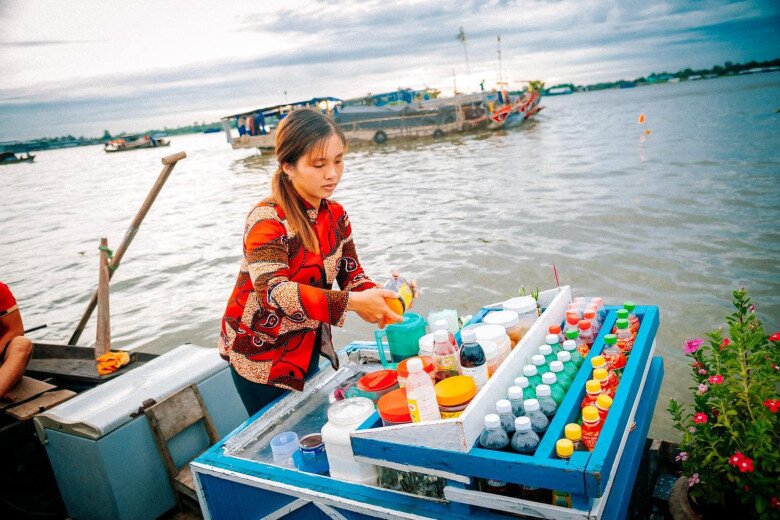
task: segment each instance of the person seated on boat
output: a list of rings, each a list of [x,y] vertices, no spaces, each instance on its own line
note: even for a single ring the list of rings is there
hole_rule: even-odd
[[[16,397],[11,391],[21,379],[31,356],[33,347],[31,340],[24,336],[24,328],[21,315],[16,301],[12,293],[6,284],[0,282],[0,399],[7,401],[15,401]]]
[[[364,272],[355,249],[350,221],[343,207],[330,198],[342,177],[347,143],[343,132],[333,119],[314,109],[301,108],[290,113],[278,126],[274,143],[278,166],[271,179],[271,195],[257,204],[248,215],[243,238],[243,255],[237,279],[222,319],[219,346],[220,356],[229,361],[234,382],[248,413],[252,415],[288,390],[303,391],[305,379],[318,369],[320,354],[329,359],[334,369],[338,368],[338,359],[331,340],[331,325],[342,326],[348,312],[352,311],[365,321],[383,327],[386,321],[397,322],[403,319],[385,303],[385,298],[396,297],[394,292],[379,288]],[[338,283],[340,290],[332,290],[333,281]]]
[[[238,119],[237,123],[237,127],[239,135],[239,138],[243,136],[247,133],[246,130],[245,119],[242,117]]]

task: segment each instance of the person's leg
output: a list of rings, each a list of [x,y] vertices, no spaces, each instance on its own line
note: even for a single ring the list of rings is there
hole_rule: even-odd
[[[19,336],[11,340],[2,356],[2,365],[0,365],[0,399],[15,401],[15,396],[10,391],[19,381],[22,377],[28,362],[31,356],[33,346],[31,340],[23,336]]]
[[[260,384],[252,382],[244,378],[236,372],[234,368],[230,365],[231,374],[236,388],[249,416],[253,415],[284,393],[289,392],[287,390],[269,385]]]

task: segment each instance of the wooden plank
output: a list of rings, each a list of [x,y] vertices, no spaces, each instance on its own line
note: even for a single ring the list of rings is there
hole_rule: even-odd
[[[12,402],[0,402],[0,411],[19,405],[29,400],[55,388],[56,386],[27,376],[23,376],[16,386],[10,390],[16,397],[16,401]]]
[[[444,489],[445,497],[451,501],[488,509],[537,518],[553,520],[581,520],[589,518],[589,512],[585,511],[557,506],[478,491],[446,486]]]
[[[109,292],[109,281],[110,275],[108,253],[108,240],[104,236],[100,241],[99,272],[99,280],[97,294],[97,319],[95,353],[95,359],[109,352],[111,348],[110,319]]]
[[[95,360],[94,348],[84,346],[52,344],[38,342],[34,342],[33,347],[32,359],[49,359],[53,358],[62,359],[88,359]]]
[[[202,419],[204,415],[203,410],[192,386],[188,386],[151,407],[145,411],[147,416],[152,415],[157,421],[162,440],[168,441],[186,428]]]
[[[47,392],[36,398],[18,406],[6,409],[6,413],[19,420],[27,420],[42,412],[51,408],[75,396],[76,392],[64,390],[55,390]]]

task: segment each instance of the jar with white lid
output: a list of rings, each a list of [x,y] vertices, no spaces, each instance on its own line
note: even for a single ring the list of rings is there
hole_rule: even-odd
[[[350,440],[350,433],[358,428],[374,411],[374,404],[370,399],[363,397],[355,397],[339,401],[330,406],[327,413],[328,421],[323,427],[321,431],[330,470],[330,476],[334,478],[367,485],[377,485],[377,466],[355,461]]]
[[[433,356],[434,333],[432,332],[419,338],[418,343],[419,348],[418,355],[421,356]]]
[[[539,316],[536,300],[530,296],[524,296],[510,299],[502,303],[503,309],[513,311],[518,314],[518,327],[520,331],[521,337],[524,336]]]
[[[502,361],[508,356],[511,351],[512,346],[511,341],[504,327],[500,325],[484,323],[473,329],[477,340],[481,345],[483,341],[494,341],[498,346],[499,356]]]
[[[494,324],[503,326],[510,340],[511,348],[515,347],[525,333],[522,329],[520,325],[519,315],[516,312],[508,310],[503,310],[501,311],[494,311],[489,313],[483,318],[483,322],[487,324]]]

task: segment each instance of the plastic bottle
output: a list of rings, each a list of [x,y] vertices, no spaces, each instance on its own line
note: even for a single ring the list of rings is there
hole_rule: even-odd
[[[512,438],[511,445],[514,450],[520,453],[527,454],[533,454],[537,448],[540,441],[538,434],[533,430],[531,420],[527,417],[519,417],[515,419],[515,428],[516,432]]]
[[[617,346],[622,350],[626,357],[628,357],[633,349],[634,339],[635,339],[630,330],[629,319],[618,319],[616,323],[616,330]]]
[[[563,350],[561,344],[558,334],[551,333],[546,336],[545,340],[546,344],[550,346],[552,351],[554,355]]]
[[[577,331],[578,323],[580,319],[579,313],[575,312],[567,311],[566,315],[566,319],[563,330],[564,338],[569,337],[566,335],[569,330],[573,330]]]
[[[640,327],[640,323],[639,319],[635,313],[636,304],[632,301],[624,301],[624,308],[629,312],[629,316],[630,330],[635,338]]]
[[[460,348],[453,334],[450,330],[450,325],[447,319],[442,318],[435,321],[433,325],[433,333],[438,330],[446,330],[448,335],[448,339],[450,343],[455,350],[456,354],[455,358],[457,370],[460,374],[459,353]]]
[[[531,363],[537,368],[537,372],[540,376],[545,373],[549,371],[549,367],[546,364],[546,360],[544,356],[540,354],[536,354],[531,357]]]
[[[526,416],[530,421],[533,431],[540,435],[546,431],[549,425],[549,421],[547,417],[540,409],[540,402],[536,399],[529,399],[524,401],[524,409],[526,413]]]
[[[394,312],[400,315],[410,309],[414,295],[411,284],[405,279],[401,277],[398,272],[393,272],[390,278],[383,285],[384,289],[396,292],[398,296],[393,298],[384,298],[388,305]],[[393,321],[388,319],[386,322],[387,324],[394,323]]]
[[[599,412],[600,420],[604,423],[610,408],[613,402],[612,398],[605,394],[601,394],[597,399],[595,405]]]
[[[579,324],[577,329],[573,329],[566,332],[567,341],[573,341],[577,350],[582,358],[586,357],[588,352],[588,348],[580,337],[579,334]]]
[[[514,379],[514,385],[520,387],[523,393],[523,400],[529,399],[536,398],[535,389],[530,386],[529,379],[525,376],[520,376]]]
[[[564,395],[568,390],[571,386],[572,380],[569,375],[565,371],[563,361],[557,360],[550,363],[550,373],[555,374],[557,383],[561,388]],[[564,354],[568,356],[568,353],[562,353]]]
[[[583,319],[589,321],[591,325],[591,331],[595,339],[596,335],[597,336],[600,329],[600,326],[597,319],[597,313],[595,308],[588,308],[583,314]]]
[[[507,495],[508,491],[508,486],[506,482],[496,480],[488,479],[486,480],[487,492],[489,493],[501,495]]]
[[[562,386],[558,383],[556,374],[551,371],[542,375],[543,384],[545,384],[550,388],[551,394],[550,396],[556,404],[556,407],[560,405],[565,397],[566,393]],[[537,398],[540,399],[540,398],[537,391]]]
[[[557,357],[558,361],[562,363],[564,373],[568,376],[570,382],[572,384],[578,373],[578,368],[572,360],[571,353],[567,351],[563,351],[558,353]]]
[[[545,384],[537,386],[537,400],[539,404],[541,412],[550,420],[553,418],[557,410],[557,404],[551,396],[551,387]]]
[[[484,419],[484,429],[479,438],[479,442],[480,446],[486,449],[501,450],[505,448],[509,445],[509,438],[502,426],[499,416],[495,414],[487,414]]]
[[[418,356],[407,361],[407,367],[409,374],[406,383],[406,394],[412,422],[417,422],[435,420],[440,420],[441,416],[439,406],[437,401],[433,382],[430,377],[423,369],[423,365],[422,361]]]
[[[595,340],[595,336],[593,334],[590,321],[582,319],[578,324],[579,336],[581,343],[578,347],[579,351],[583,356],[587,356]]]
[[[565,437],[571,441],[573,445],[575,451],[587,451],[587,449],[582,442],[582,437],[581,428],[579,424],[575,423],[570,423],[565,426]]]
[[[591,357],[591,365],[594,370],[599,369],[603,369],[607,370],[608,379],[607,380],[607,384],[611,390],[611,395],[614,395],[617,389],[619,382],[619,377],[607,366],[606,360],[602,355]]]
[[[549,344],[539,345],[539,355],[544,356],[544,361],[548,366],[550,362],[557,360],[557,356],[553,353],[552,348]]]
[[[603,425],[599,416],[598,409],[594,406],[586,406],[582,411],[582,424],[581,428],[582,436],[582,441],[589,451],[593,451]]]
[[[581,408],[583,409],[587,406],[595,406],[595,402],[598,397],[602,392],[602,388],[600,382],[594,379],[586,381],[586,394],[581,404]]]
[[[616,320],[623,319],[629,319],[629,311],[624,308],[622,308],[616,311]],[[616,324],[613,328],[612,333],[616,335],[617,328]]]
[[[617,336],[613,334],[608,334],[604,336],[604,341],[605,345],[601,354],[604,358],[608,367],[614,372],[619,380],[622,376],[622,374],[627,362],[626,357],[621,348],[617,344]]]
[[[563,342],[563,347],[564,351],[569,352],[571,360],[575,365],[578,369],[582,365],[584,358],[580,353],[578,349],[574,340],[568,340]]]
[[[484,351],[480,345],[476,341],[474,330],[466,329],[462,331],[461,337],[463,342],[460,351],[460,356],[461,374],[471,377],[474,381],[478,391],[482,388],[487,381],[488,377],[488,368]]]
[[[535,388],[540,384],[542,384],[541,376],[538,373],[537,367],[534,365],[527,365],[523,367],[523,376],[527,378],[530,387],[535,393]]]
[[[563,438],[556,441],[556,454],[560,460],[568,461],[574,453],[574,448],[573,444],[570,440]],[[563,507],[572,508],[572,502],[570,492],[554,490],[552,493],[552,505]]]
[[[480,344],[485,355],[488,374],[489,379],[498,368],[503,360],[500,356],[499,351],[499,347],[495,341],[482,340]]]
[[[518,386],[511,386],[508,390],[508,400],[511,406],[512,414],[516,417],[520,417],[525,415],[523,404],[523,389]]]
[[[458,350],[450,343],[448,335],[450,333],[445,329],[441,329],[434,332],[434,349],[433,353],[435,369],[435,380],[438,382],[450,377],[458,375],[457,362]]]
[[[502,427],[507,434],[510,438],[515,431],[515,416],[513,415],[511,403],[507,399],[502,399],[496,402],[496,410],[501,422]]]
[[[563,331],[560,325],[554,324],[555,325],[551,325],[548,329],[548,334],[552,334],[557,335],[558,339],[557,343],[562,344],[565,339],[565,337],[563,333]]]
[[[604,303],[603,298],[598,297],[591,298],[591,304],[596,305],[598,317],[600,324],[604,324],[603,323],[606,317],[606,312],[604,308]]]
[[[593,379],[599,382],[601,389],[601,393],[607,394],[611,397],[614,397],[614,390],[609,381],[609,374],[606,368],[598,368],[593,370]]]

